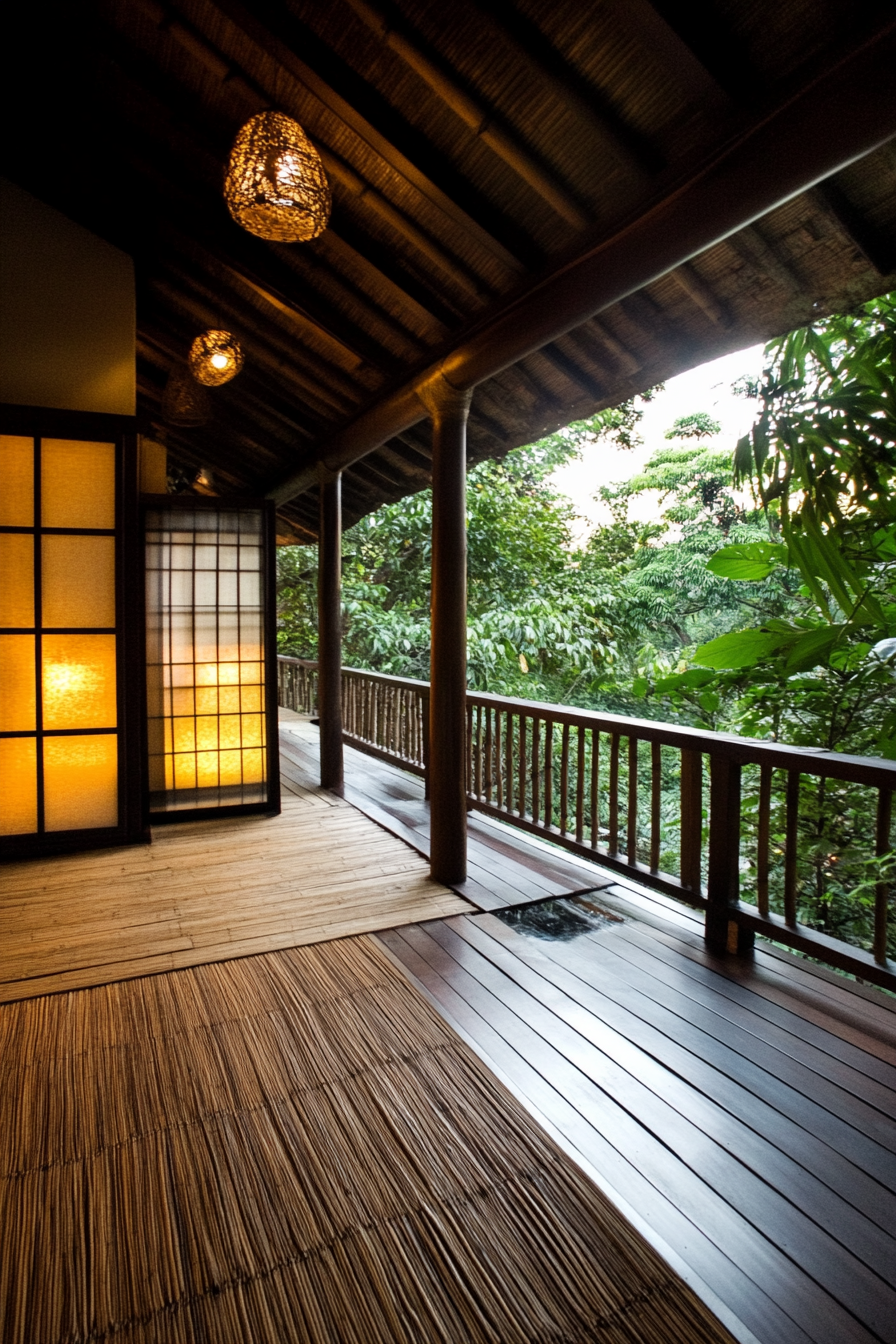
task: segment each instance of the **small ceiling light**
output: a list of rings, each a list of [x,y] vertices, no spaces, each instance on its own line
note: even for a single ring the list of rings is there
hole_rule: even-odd
[[[298,123],[279,111],[265,111],[251,118],[237,134],[230,157],[224,187],[224,196],[232,217],[247,231],[267,240],[282,242],[308,241],[318,236],[327,225],[331,208],[331,194],[320,156]]]
[[[229,381],[239,373],[244,364],[244,356],[240,344],[229,332],[218,330],[208,330],[197,337],[192,344],[188,357],[190,369],[195,379],[205,386],[219,386]]]

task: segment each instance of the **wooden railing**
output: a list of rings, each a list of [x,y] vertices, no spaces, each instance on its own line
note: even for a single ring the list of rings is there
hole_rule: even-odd
[[[896,785],[896,763],[713,733],[657,722],[468,692],[467,789],[469,806],[705,911],[708,936],[715,945],[745,951],[754,932],[896,991],[896,964],[887,958],[891,893],[886,866],[878,863],[891,855],[892,792]],[[426,777],[429,683],[354,670],[343,670],[344,741]],[[850,869],[864,894],[855,903],[855,920],[868,925],[864,949],[798,922],[799,905],[808,880],[823,906],[825,889],[843,889],[840,873]],[[312,712],[315,663],[281,658],[281,704]],[[830,817],[839,833],[852,834],[844,852],[830,851]]]

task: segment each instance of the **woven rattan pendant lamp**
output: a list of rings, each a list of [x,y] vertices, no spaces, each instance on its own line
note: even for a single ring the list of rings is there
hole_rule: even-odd
[[[251,118],[237,134],[230,157],[224,187],[225,200],[232,216],[247,231],[269,241],[286,242],[308,241],[319,235],[327,225],[331,207],[330,190],[319,154],[298,124],[281,112],[265,111]]]
[[[212,387],[221,386],[237,375],[243,367],[244,357],[240,344],[229,332],[221,330],[208,330],[196,337],[191,346],[188,361],[193,377],[203,385]]]

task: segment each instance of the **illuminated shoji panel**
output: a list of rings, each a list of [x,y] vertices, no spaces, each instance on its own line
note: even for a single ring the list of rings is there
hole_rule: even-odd
[[[76,434],[56,412],[54,433],[0,433],[0,853],[23,855],[144,838],[127,750],[126,643],[122,629],[124,440],[120,434],[91,437]],[[139,762],[139,739],[133,750]]]
[[[196,499],[171,501],[146,508],[147,719],[150,811],[153,818],[216,813],[220,809],[279,810],[275,647],[272,573],[273,513],[269,505],[227,504]]]

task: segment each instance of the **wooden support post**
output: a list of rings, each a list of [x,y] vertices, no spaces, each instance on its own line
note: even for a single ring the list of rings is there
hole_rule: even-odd
[[[752,950],[754,939],[753,932],[740,926],[734,913],[739,901],[739,879],[741,792],[741,765],[729,757],[715,754],[711,757],[710,774],[710,802],[709,857],[705,927],[705,940],[713,951],[746,954]]]
[[[433,492],[429,781],[431,808],[431,872],[434,879],[449,885],[464,881],[467,875],[466,840],[466,427],[472,393],[457,391],[439,375],[419,395],[432,420],[432,470]]]
[[[319,491],[318,623],[318,708],[320,727],[320,775],[322,788],[341,792],[344,778],[343,759],[341,685],[341,474],[326,472],[321,468]]]

